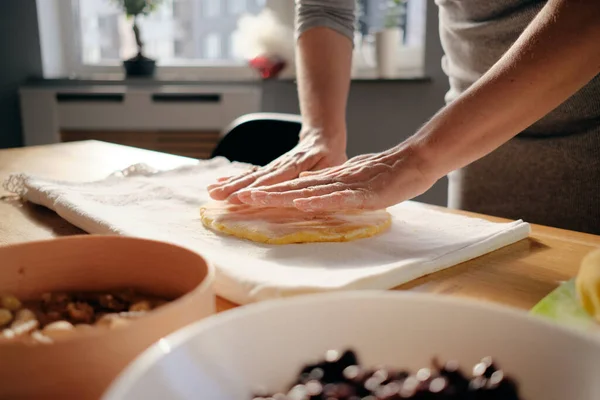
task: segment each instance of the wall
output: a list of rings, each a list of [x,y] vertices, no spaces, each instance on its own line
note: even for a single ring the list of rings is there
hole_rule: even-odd
[[[0,148],[16,147],[22,145],[22,133],[19,107],[18,86],[30,76],[42,76],[42,64],[39,39],[36,4],[36,0],[2,0],[0,4],[0,61],[0,111]]]
[[[348,102],[347,118],[348,124],[348,155],[353,156],[363,153],[380,151],[395,145],[412,134],[444,105],[444,95],[448,89],[448,79],[441,69],[441,58],[443,54],[439,39],[437,8],[429,1],[427,9],[427,25],[425,58],[426,74],[430,81],[353,81]],[[266,81],[263,87],[263,111],[271,112],[298,113],[299,109],[295,82]],[[416,200],[439,205],[447,205],[447,180],[444,178]]]

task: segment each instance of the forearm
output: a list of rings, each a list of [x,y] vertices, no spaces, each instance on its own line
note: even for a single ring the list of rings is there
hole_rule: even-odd
[[[352,39],[354,12],[354,0],[318,1],[297,0],[297,28],[298,32],[297,49],[297,75],[300,109],[304,124],[308,127],[322,130],[325,135],[340,135],[345,137],[346,127],[345,123],[347,99],[350,81],[353,44]]]
[[[600,72],[600,2],[591,2],[583,0],[550,0],[517,41],[489,71],[456,100],[438,113],[414,136],[406,142],[423,160],[424,169],[439,178],[480,158],[492,151],[554,109],[576,92]]]

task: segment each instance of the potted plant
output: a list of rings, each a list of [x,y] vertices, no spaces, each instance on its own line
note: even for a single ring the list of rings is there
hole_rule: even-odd
[[[392,78],[396,76],[397,55],[402,42],[403,30],[401,29],[400,22],[405,12],[405,4],[406,0],[388,0],[385,7],[384,22],[384,26],[382,30],[375,33],[375,48],[377,63],[378,73],[381,78]]]
[[[140,16],[152,13],[164,0],[113,0],[125,13],[127,17],[133,19],[133,30],[138,50],[137,54],[133,57],[123,62],[127,77],[134,76],[138,77],[145,76],[153,76],[155,71],[156,63],[153,59],[146,57],[143,52],[144,45],[142,39],[138,23]]]

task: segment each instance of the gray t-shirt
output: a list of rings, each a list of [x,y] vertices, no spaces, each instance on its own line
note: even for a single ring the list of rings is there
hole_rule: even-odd
[[[439,7],[440,37],[445,54],[442,60],[442,66],[449,79],[450,89],[446,96],[446,101],[450,102],[455,99],[480,77],[506,52],[546,3],[546,0],[434,0]],[[522,135],[544,136],[566,135],[596,128],[600,125],[600,74],[582,89],[546,116],[527,129]],[[317,26],[329,27],[352,39],[355,26],[355,0],[296,0],[296,25],[297,35]]]

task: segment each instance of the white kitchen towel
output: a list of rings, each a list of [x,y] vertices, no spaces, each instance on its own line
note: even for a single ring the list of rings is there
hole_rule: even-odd
[[[393,216],[392,226],[388,231],[375,237],[344,243],[277,245],[260,244],[212,232],[203,226],[199,217],[199,206],[210,200],[205,188],[219,177],[235,174],[246,169],[248,165],[230,162],[222,157],[167,171],[155,171],[144,165],[136,165],[100,181],[81,183],[49,180],[24,174],[13,175],[4,183],[5,188],[29,201],[49,208],[74,225],[92,234],[115,234],[148,238],[175,243],[200,253],[215,265],[217,270],[215,289],[219,295],[240,304],[278,297],[330,290],[369,289],[389,289],[409,281],[482,255],[528,237],[530,225],[522,221],[496,223],[430,209],[413,202],[405,202],[387,209]]]

